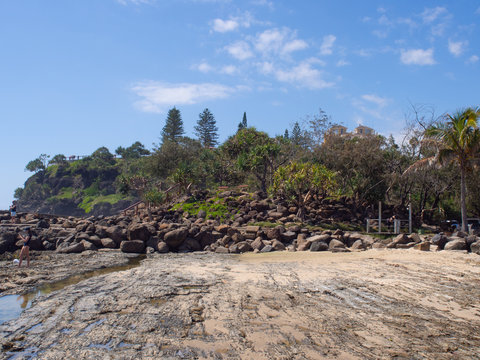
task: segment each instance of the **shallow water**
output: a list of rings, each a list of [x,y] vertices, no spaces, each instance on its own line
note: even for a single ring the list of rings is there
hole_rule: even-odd
[[[20,295],[7,295],[0,298],[0,324],[18,317],[22,311],[30,307],[33,301],[38,295],[49,294],[55,291],[60,290],[70,285],[76,284],[89,278],[115,272],[128,270],[139,266],[141,261],[145,259],[145,255],[136,256],[136,257],[129,258],[127,264],[104,268],[87,272],[77,275],[72,276],[57,282],[44,284],[27,293]]]

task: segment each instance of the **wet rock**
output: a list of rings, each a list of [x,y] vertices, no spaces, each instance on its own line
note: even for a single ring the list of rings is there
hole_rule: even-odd
[[[145,243],[141,240],[130,240],[126,241],[122,241],[120,245],[120,249],[122,252],[129,253],[144,253],[145,249]]]
[[[175,249],[179,247],[183,242],[186,238],[188,234],[188,229],[186,228],[180,228],[175,230],[168,232],[164,235],[164,241],[168,246],[171,249]]]

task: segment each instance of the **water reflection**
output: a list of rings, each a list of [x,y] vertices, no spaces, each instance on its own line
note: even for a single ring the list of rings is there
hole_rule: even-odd
[[[58,290],[60,290],[67,286],[72,285],[93,277],[115,272],[128,270],[139,266],[141,262],[147,256],[143,255],[140,255],[135,257],[129,258],[127,263],[123,265],[114,266],[91,271],[76,275],[70,277],[53,283],[44,284],[27,293],[20,295],[7,295],[0,298],[0,324],[6,321],[14,319],[20,315],[22,311],[30,307],[34,299],[38,296],[44,294],[48,294]]]

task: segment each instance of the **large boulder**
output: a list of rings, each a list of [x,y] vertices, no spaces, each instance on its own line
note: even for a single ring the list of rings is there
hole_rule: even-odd
[[[325,251],[329,249],[329,245],[323,241],[316,241],[312,243],[311,242],[310,251],[315,252],[321,251]]]
[[[85,249],[84,245],[82,242],[76,243],[72,243],[64,242],[59,245],[56,250],[57,252],[62,253],[68,254],[71,253],[80,253],[84,251]]]
[[[13,251],[16,249],[16,245],[15,245],[17,237],[17,234],[13,232],[8,232],[0,234],[0,254],[1,254],[8,251]]]
[[[441,234],[437,234],[432,237],[431,242],[434,245],[436,245],[438,250],[440,250],[444,249],[445,246],[449,240],[448,237],[440,233]]]
[[[122,241],[120,244],[120,249],[122,252],[129,253],[144,253],[145,249],[145,243],[141,240],[130,240],[126,241]]]
[[[167,232],[164,236],[164,241],[168,246],[171,249],[175,249],[177,248],[184,242],[188,235],[188,228],[180,228]]]
[[[276,239],[275,238],[272,242],[272,248],[277,251],[282,251],[286,249],[284,244],[278,240]]]
[[[138,240],[147,241],[151,238],[150,237],[156,234],[156,229],[153,225],[146,223],[137,223],[130,225],[127,230],[127,238],[130,240]]]
[[[470,245],[471,251],[473,253],[480,255],[480,241],[476,241],[478,242],[475,242]]]
[[[102,247],[107,248],[113,249],[117,247],[116,243],[110,238],[102,238],[101,241]]]
[[[329,244],[329,250],[338,249],[343,249],[345,248],[345,244],[339,240],[336,239],[332,239]]]
[[[445,245],[444,250],[467,250],[467,244],[464,238],[456,237],[452,237],[450,241]]]
[[[116,225],[106,228],[105,230],[107,237],[112,239],[116,244],[120,244],[121,242],[127,238],[125,229],[117,225]]]

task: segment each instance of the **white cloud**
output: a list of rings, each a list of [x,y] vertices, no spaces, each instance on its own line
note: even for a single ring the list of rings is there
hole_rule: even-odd
[[[467,60],[467,64],[468,63],[472,64],[477,62],[479,61],[479,57],[477,55],[473,55]]]
[[[247,42],[243,41],[239,41],[230,45],[225,48],[228,52],[230,55],[239,60],[245,60],[252,57],[253,55],[252,51],[250,50],[250,46]]]
[[[142,4],[151,4],[156,1],[154,0],[117,0],[117,2],[125,6],[129,4],[139,5]]]
[[[293,52],[295,51],[302,50],[308,47],[308,44],[304,41],[299,39],[295,39],[285,44],[282,50],[282,52],[287,53]]]
[[[206,73],[211,72],[213,69],[213,67],[208,64],[209,63],[203,62],[202,63],[191,66],[191,69],[201,71],[199,72]]]
[[[420,49],[401,50],[401,59],[402,63],[409,65],[432,65],[436,63],[433,57],[434,50],[431,48],[426,50]]]
[[[313,68],[310,62],[306,61],[296,66],[289,70],[276,70],[275,73],[277,80],[294,84],[300,87],[305,87],[311,89],[321,89],[333,86],[334,83],[325,81],[322,77],[323,77],[323,72],[317,69]]]
[[[239,26],[239,24],[237,21],[230,19],[231,20],[214,19],[213,22],[213,30],[217,32],[224,33],[230,31],[236,30]]]
[[[301,39],[296,39],[296,32],[287,28],[279,29],[267,29],[258,35],[254,41],[255,49],[264,56],[281,55],[287,55],[295,51],[303,50],[308,47],[307,42]]]
[[[250,13],[247,12],[241,16],[235,17],[230,17],[229,19],[225,20],[217,18],[213,20],[211,24],[213,29],[213,31],[217,32],[224,33],[236,30],[241,27],[245,28],[249,28],[253,22],[256,22]]]
[[[260,6],[264,6],[268,7],[273,10],[274,6],[274,5],[273,1],[265,0],[253,0],[250,2],[254,5]]]
[[[448,48],[451,54],[452,54],[457,57],[461,55],[464,51],[467,45],[468,45],[468,41],[459,41],[457,42],[450,40],[448,42]]]
[[[232,65],[226,65],[228,66],[223,66],[220,70],[220,72],[224,74],[231,75],[235,74],[238,70],[236,66]]]
[[[440,16],[448,13],[447,9],[443,7],[437,7],[433,8],[429,8],[425,9],[421,16],[423,20],[423,22],[428,24],[433,22]]]
[[[383,98],[377,95],[373,94],[364,94],[366,95],[362,95],[361,98],[366,101],[373,103],[379,106],[379,107],[383,107],[386,106],[389,100],[385,98]]]
[[[338,61],[337,61],[336,65],[337,67],[341,67],[346,66],[351,64],[347,61],[342,59]]]
[[[132,91],[142,99],[135,103],[136,107],[145,112],[163,113],[168,106],[179,105],[186,105],[198,103],[202,101],[225,98],[237,90],[237,89],[218,84],[211,83],[191,84],[187,83],[173,84],[163,83],[151,81],[137,83],[132,87]]]
[[[323,37],[323,41],[320,49],[320,53],[323,55],[328,55],[332,54],[332,48],[334,43],[336,39],[336,36],[332,35],[327,35]]]

